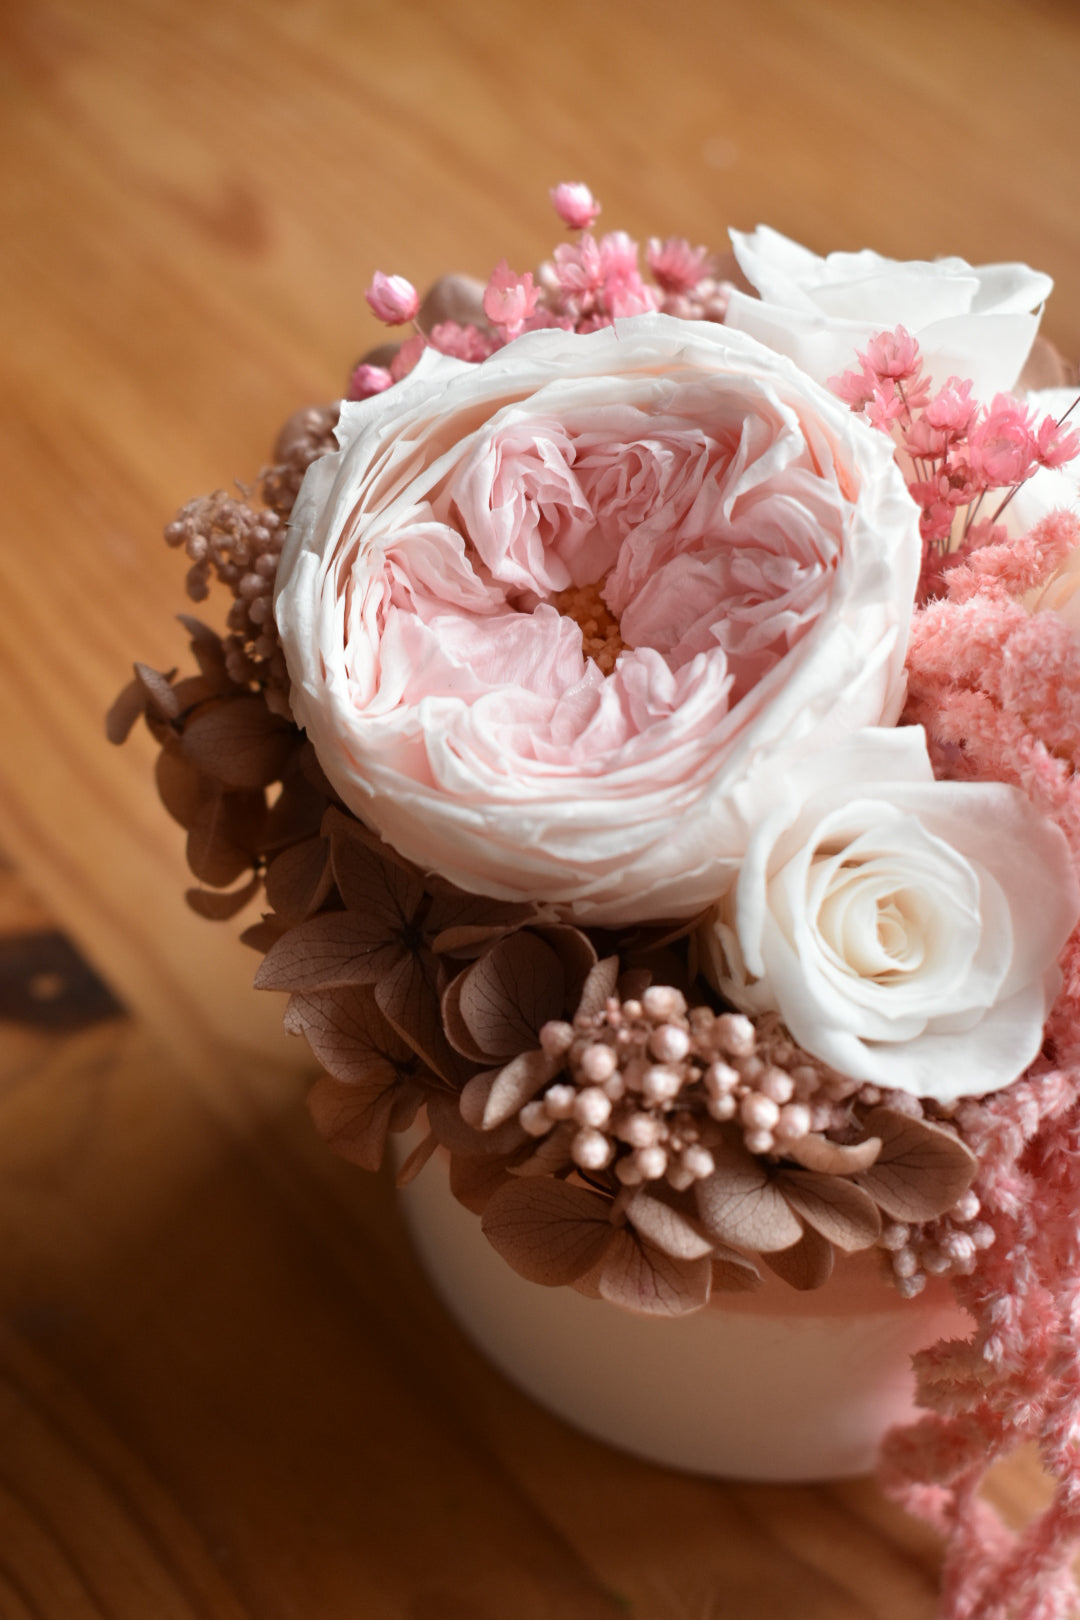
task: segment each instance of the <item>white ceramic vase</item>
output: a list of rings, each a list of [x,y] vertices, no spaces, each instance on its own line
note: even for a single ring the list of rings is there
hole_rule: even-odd
[[[801,1482],[855,1476],[872,1470],[880,1440],[888,1428],[915,1416],[911,1354],[943,1337],[967,1336],[971,1323],[942,1283],[909,1302],[880,1280],[873,1254],[844,1261],[825,1289],[801,1295],[771,1276],[755,1294],[720,1296],[702,1311],[674,1320],[635,1315],[565,1287],[546,1288],[524,1281],[498,1256],[481,1231],[479,1218],[454,1200],[439,1156],[400,1194],[413,1240],[434,1288],[468,1336],[511,1381],[561,1417],[590,1434],[649,1460],[699,1473],[747,1480]]]

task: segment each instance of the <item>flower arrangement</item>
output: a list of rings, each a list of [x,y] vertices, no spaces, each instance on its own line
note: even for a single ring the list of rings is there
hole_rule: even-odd
[[[573,235],[534,276],[499,265],[485,285],[447,276],[422,300],[403,276],[375,274],[367,298],[378,318],[409,333],[357,364],[341,405],[301,411],[287,423],[256,489],[191,501],[165,532],[189,557],[188,595],[201,602],[215,578],[233,595],[224,636],[186,617],[197,673],[181,679],[140,665],[108,721],[118,741],[141,713],[159,745],[158,789],[186,833],[194,909],[223,920],[265,891],[266,911],[242,937],[263,956],[255,984],[289,992],[286,1027],[305,1036],[325,1072],[309,1095],[314,1121],[338,1153],[375,1170],[391,1134],[425,1121],[401,1180],[442,1150],[454,1193],[520,1274],[644,1312],[677,1316],[774,1274],[799,1291],[824,1286],[838,1256],[874,1248],[902,1296],[945,1274],[974,1320],[972,1336],[919,1357],[921,1422],[887,1440],[882,1472],[895,1494],[949,1533],[946,1614],[1044,1617],[1068,1613],[1079,1482],[1076,1324],[1080,1303],[1080,627],[1069,616],[1080,568],[1073,399],[1064,367],[1035,333],[1050,281],[1020,265],[896,264],[871,253],[815,255],[767,229],[732,235],[733,259],[674,238],[640,249],[624,232],[593,234],[599,207],[585,185],[562,184],[552,202]],[[1050,1510],[1011,1538],[975,1496],[988,1464],[1033,1439],[1059,1486]]]

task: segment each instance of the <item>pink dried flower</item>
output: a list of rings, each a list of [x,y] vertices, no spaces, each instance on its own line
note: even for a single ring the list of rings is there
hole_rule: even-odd
[[[570,229],[589,230],[601,212],[601,206],[594,198],[588,186],[582,182],[564,182],[551,189],[549,194],[557,215]]]
[[[354,370],[351,376],[346,397],[353,401],[359,401],[373,396],[392,386],[394,379],[390,370],[383,366],[361,363]]]
[[[828,384],[829,389],[854,410],[862,410],[874,397],[877,390],[877,380],[873,372],[864,362],[859,371],[850,370],[829,379]]]
[[[914,376],[920,369],[919,347],[917,341],[901,324],[892,332],[881,332],[870,340],[864,357],[866,365],[881,380],[905,381]]]
[[[944,434],[958,439],[964,437],[969,433],[977,413],[977,403],[971,398],[972,382],[951,376],[926,405],[923,419]]]
[[[866,403],[866,415],[872,426],[889,433],[895,424],[899,424],[908,412],[906,402],[891,384],[883,385],[879,383],[874,388],[872,394]]]
[[[984,418],[971,429],[968,438],[968,451],[973,471],[988,488],[1009,487],[1024,480],[1035,466],[1037,444],[1032,431],[1032,415],[1012,397],[998,394],[994,399]]]
[[[1064,428],[1063,423],[1048,415],[1041,420],[1036,431],[1035,456],[1040,466],[1056,469],[1075,458],[1080,451],[1080,436],[1076,431]]]
[[[618,231],[605,234],[598,245],[603,285],[604,302],[607,313],[616,318],[627,317],[648,312],[656,308],[659,301],[655,290],[647,286],[642,279],[638,265],[638,246],[626,232]]]
[[[647,263],[654,278],[660,287],[669,294],[684,294],[694,289],[706,274],[709,267],[709,253],[703,245],[693,249],[685,237],[670,237],[663,241],[652,237],[647,244]]]
[[[389,276],[378,270],[365,294],[368,303],[378,319],[389,325],[407,324],[415,319],[419,309],[419,296],[415,288],[406,278],[397,275]]]
[[[598,293],[603,283],[603,274],[598,243],[591,234],[585,233],[577,244],[562,243],[555,247],[552,264],[545,269],[544,280],[550,284],[554,293],[563,301],[568,313],[580,313],[586,301]]]
[[[539,289],[535,287],[532,273],[520,275],[510,269],[507,260],[503,259],[492,273],[484,294],[483,304],[484,312],[489,321],[503,331],[508,339],[517,336],[535,311],[539,296]]]

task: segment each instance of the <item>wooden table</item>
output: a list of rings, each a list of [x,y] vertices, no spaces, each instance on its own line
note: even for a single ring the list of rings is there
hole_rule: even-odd
[[[0,816],[0,929],[32,979],[32,946],[55,929],[76,943],[124,1005],[84,1002],[81,1027],[0,1025],[0,1615],[5,1620],[539,1620],[631,1614],[642,1620],[928,1620],[934,1611],[937,1547],[866,1483],[786,1489],[704,1483],[625,1459],[548,1418],[486,1368],[437,1307],[403,1239],[389,1186],[336,1162],[313,1136],[302,1105],[309,1064],[279,1030],[280,1005],[249,990],[254,957],[184,908],[181,839],[152,790],[148,740],[109,752],[100,717],[135,656],[159,666],[183,662],[181,565],[155,537],[180,500],[256,471],[279,423],[297,404],[335,396],[353,358],[378,337],[361,292],[375,266],[425,282],[447,266],[484,274],[501,255],[524,269],[557,239],[546,189],[560,178],[587,177],[605,204],[604,224],[722,244],[725,226],[767,221],[821,250],[869,244],[894,255],[1030,260],[1059,283],[1044,328],[1069,354],[1080,354],[1080,213],[1075,155],[1080,13],[1071,1],[909,0],[903,7],[856,0],[567,4],[337,0],[22,0],[0,21],[0,365],[4,376]],[[1022,1516],[1041,1498],[1037,1470],[1024,1459],[1002,1471],[998,1495]],[[39,967],[38,1006],[58,987]]]

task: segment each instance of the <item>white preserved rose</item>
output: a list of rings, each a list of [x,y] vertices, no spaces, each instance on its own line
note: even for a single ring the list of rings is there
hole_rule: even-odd
[[[1064,836],[1017,789],[1004,785],[935,781],[920,727],[865,732],[782,770],[770,770],[744,794],[743,809],[754,827],[737,881],[702,933],[717,987],[747,1013],[777,1010],[798,1044],[847,1076],[943,1101],[990,1092],[1014,1081],[1040,1051],[1045,1019],[1061,981],[1056,960],[1080,912],[1080,894]]]
[[[1053,287],[1051,278],[1022,264],[971,265],[956,256],[932,261],[892,261],[870,250],[832,253],[823,258],[765,225],[751,233],[729,232],[739,266],[760,297],[732,292],[726,320],[793,360],[821,384],[855,366],[857,354],[875,334],[903,325],[918,341],[927,373],[938,386],[952,375],[973,381],[975,397],[985,400],[1014,388],[1037,333],[1041,308]]]

